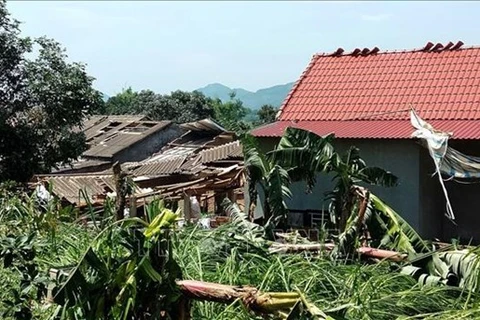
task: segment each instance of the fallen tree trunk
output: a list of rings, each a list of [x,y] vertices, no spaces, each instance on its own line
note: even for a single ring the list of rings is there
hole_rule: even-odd
[[[357,249],[357,252],[365,256],[380,259],[385,259],[397,262],[405,261],[407,259],[407,255],[395,251],[385,250],[368,247],[361,247]]]
[[[307,252],[330,251],[334,249],[335,245],[331,243],[320,244],[318,243],[306,244],[288,244],[274,243],[270,246],[269,251],[271,253],[292,253]],[[380,249],[368,247],[361,247],[357,249],[357,253],[363,256],[379,259],[384,259],[396,262],[400,262],[406,260],[407,255],[394,251]]]
[[[182,293],[188,298],[197,300],[218,302],[225,303],[232,303],[238,300],[242,301],[249,310],[261,313],[270,313],[274,311],[279,311],[292,308],[300,299],[300,294],[293,292],[279,292],[263,293],[254,287],[246,286],[233,286],[215,283],[206,282],[194,280],[179,280],[176,283]]]

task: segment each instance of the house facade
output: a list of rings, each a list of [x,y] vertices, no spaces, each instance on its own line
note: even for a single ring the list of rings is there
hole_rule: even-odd
[[[429,42],[424,47],[412,50],[392,51],[381,51],[377,48],[356,49],[349,53],[340,48],[333,53],[315,55],[285,100],[274,123],[257,128],[252,133],[259,138],[265,150],[271,150],[278,141],[287,127],[297,127],[322,135],[334,133],[336,137],[334,144],[339,152],[353,145],[359,148],[362,156],[370,166],[378,166],[390,171],[399,177],[399,186],[392,188],[371,187],[372,191],[382,198],[401,215],[424,237],[449,241],[453,238],[460,238],[464,241],[480,241],[480,185],[474,181],[446,181],[445,183],[456,218],[455,224],[445,217],[445,197],[435,173],[434,163],[427,150],[417,139],[410,138],[414,130],[410,122],[409,113],[412,107],[419,116],[437,129],[452,134],[448,144],[466,155],[480,156],[480,47],[463,47],[463,43],[433,44]],[[293,197],[287,202],[291,211],[303,213],[304,220],[312,218],[309,213],[329,209],[323,195],[332,188],[330,179],[319,176],[317,185],[311,194],[306,194],[304,183],[294,183],[292,187]]]

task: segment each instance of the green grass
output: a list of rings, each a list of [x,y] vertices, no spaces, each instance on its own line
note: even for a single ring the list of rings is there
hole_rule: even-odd
[[[283,292],[300,291],[320,309],[336,319],[413,319],[480,319],[480,297],[478,293],[470,293],[457,288],[442,286],[422,286],[413,278],[398,272],[398,265],[386,262],[371,264],[364,262],[335,261],[326,256],[315,256],[308,254],[284,255],[268,253],[266,242],[252,237],[242,237],[241,231],[236,225],[226,225],[213,230],[204,230],[190,226],[173,232],[172,247],[174,257],[180,266],[184,279],[193,279],[232,285],[251,285],[265,292]],[[35,206],[27,200],[23,202],[16,199],[0,199],[0,242],[10,234],[22,234],[35,230],[37,254],[36,261],[45,275],[49,268],[76,264],[99,230],[85,228],[65,218],[53,207],[49,207],[41,220]],[[192,312],[193,319],[241,320],[246,319],[263,319],[253,315],[239,302],[228,305],[210,302],[194,301]],[[19,288],[19,275],[0,266],[0,300],[9,299],[14,288]],[[54,308],[47,308],[39,303],[34,303],[35,319],[48,319]]]
[[[233,246],[229,243],[228,228],[209,231],[190,228],[179,232],[174,242],[175,257],[182,269],[184,278],[208,281],[234,285],[252,285],[263,291],[302,291],[310,301],[326,313],[341,319],[474,319],[480,312],[478,306],[479,298],[477,294],[467,303],[467,295],[457,288],[433,286],[420,286],[412,277],[396,272],[396,265],[385,262],[378,264],[349,263],[342,261],[332,261],[327,258],[317,258],[305,255],[268,255],[266,251],[262,254],[258,248],[249,248],[247,243],[242,244],[237,242]],[[227,307],[211,302],[195,302],[193,310],[194,319],[252,319],[252,315],[242,308],[239,303]]]

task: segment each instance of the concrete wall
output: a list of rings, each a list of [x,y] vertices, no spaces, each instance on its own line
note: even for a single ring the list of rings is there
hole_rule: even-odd
[[[447,242],[451,239],[459,239],[463,242],[467,242],[472,241],[475,245],[480,243],[480,182],[466,183],[461,183],[453,181],[448,181],[446,185],[450,200],[456,219],[455,221],[456,225],[447,219],[443,217],[442,229],[443,237]],[[461,141],[451,141],[450,146],[465,154],[480,157],[480,141],[466,140]],[[440,198],[443,200],[443,193]],[[444,206],[441,208],[444,213]]]
[[[337,139],[334,143],[336,150],[341,153],[346,151],[351,146],[359,147],[361,156],[369,166],[377,166],[390,171],[394,174],[399,177],[399,186],[392,188],[387,188],[371,186],[369,189],[383,200],[399,213],[413,226],[419,230],[421,225],[419,217],[420,210],[419,193],[420,195],[419,177],[420,173],[419,166],[419,162],[420,146],[410,140],[395,140],[375,139],[371,140],[361,139]],[[324,198],[325,193],[332,190],[333,184],[330,177],[320,174],[317,178],[317,183],[310,194],[306,194],[306,186],[305,182],[296,182],[291,185],[291,190],[293,195],[292,199],[288,199],[287,203],[290,209],[297,210],[317,210],[328,209],[328,203]],[[278,141],[271,138],[267,140],[262,140],[261,145],[266,149],[272,149]]]
[[[118,161],[121,163],[125,162],[138,161],[144,160],[153,154],[159,151],[164,146],[176,138],[180,137],[185,131],[176,124],[172,124],[166,128],[148,136],[144,139],[128,148],[123,150],[114,156],[113,162]]]
[[[419,217],[420,221],[420,228],[422,236],[428,239],[443,238],[443,225],[447,219],[444,214],[446,202],[442,192],[441,186],[437,175],[433,175],[435,172],[435,165],[426,148],[420,146],[420,159],[419,163],[420,167],[420,173],[419,177],[420,185],[419,195],[420,207]]]
[[[435,171],[434,163],[427,150],[414,140],[356,139],[337,139],[334,143],[337,152],[343,152],[353,145],[360,149],[360,154],[369,166],[377,166],[390,171],[399,177],[399,185],[393,188],[369,187],[371,191],[381,198],[405,219],[426,239],[436,239],[448,242],[454,239],[458,239],[465,243],[471,241],[475,244],[480,243],[480,183],[461,183],[454,181],[445,182],[454,213],[456,217],[455,224],[445,217],[446,207],[446,201],[437,176],[433,175]],[[289,208],[295,210],[328,210],[328,204],[324,199],[325,192],[332,190],[333,185],[330,177],[319,175],[312,193],[305,194],[306,185],[303,181],[291,184],[292,198],[287,200]],[[465,154],[480,157],[480,141],[450,141],[449,145]],[[261,139],[261,145],[264,150],[272,150],[279,139]]]

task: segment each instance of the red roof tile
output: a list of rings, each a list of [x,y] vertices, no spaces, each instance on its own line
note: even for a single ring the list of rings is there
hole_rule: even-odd
[[[411,104],[424,120],[480,120],[480,48],[473,47],[432,52],[419,50],[384,52],[368,55],[315,55],[285,100],[281,112],[279,120],[318,121],[332,121],[357,119],[366,120],[408,120],[408,110]]]
[[[257,128],[252,133],[258,137],[276,137],[281,136],[287,127],[296,127],[311,131],[321,136],[334,133],[337,138],[360,138],[371,139],[375,138],[382,139],[409,139],[414,130],[409,120],[367,120],[345,121],[329,121],[300,121],[296,122],[288,121],[280,121]],[[480,120],[433,120],[429,122],[435,129],[453,133],[452,139],[478,139],[480,132]]]
[[[252,133],[257,136],[280,136],[287,126],[300,127],[322,135],[333,133],[340,138],[409,138],[413,130],[409,121],[409,108],[414,107],[420,117],[432,124],[437,129],[454,133],[453,139],[480,139],[480,68],[480,47],[459,48],[464,44],[459,41],[456,45],[449,44],[445,50],[442,46],[434,45],[417,50],[385,52],[370,54],[319,54],[315,55],[286,98],[282,106],[278,122],[255,129]]]

